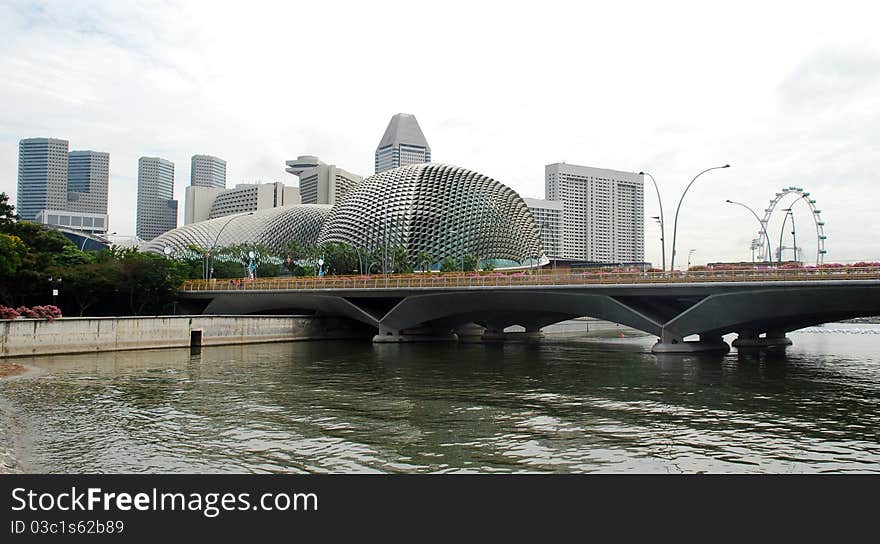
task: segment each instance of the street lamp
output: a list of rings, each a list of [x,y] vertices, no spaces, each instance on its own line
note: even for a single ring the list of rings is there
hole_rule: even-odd
[[[59,289],[58,286],[63,282],[61,277],[54,278],[49,276],[48,280],[50,284],[52,291],[52,305],[57,307],[56,300],[59,293]]]
[[[248,213],[238,214],[233,216],[227,221],[224,224],[218,232],[209,251],[205,255],[205,279],[207,280],[212,278],[213,274],[213,266],[209,262],[209,258],[212,259],[212,255],[222,233],[229,224],[234,220],[240,217],[253,215],[254,212],[246,212]]]
[[[256,255],[254,251],[250,250],[248,253],[249,261],[248,267],[250,278],[253,279],[255,278],[255,269],[256,269],[254,261]]]
[[[166,258],[170,258],[171,255],[173,250],[172,249],[171,247],[166,245],[163,250],[163,252],[166,257]]]
[[[772,262],[770,240],[769,236],[766,229],[766,225],[764,221],[760,219],[756,212],[750,207],[742,203],[734,201],[727,199],[726,202],[727,203],[735,204],[745,208],[752,214],[759,223],[763,232],[767,242],[767,246],[766,259],[768,262]]]
[[[689,272],[689,270],[691,266],[691,259],[692,255],[696,252],[696,249],[690,249],[688,255],[688,259],[687,268]]]
[[[676,210],[674,222],[673,239],[672,252],[671,257],[670,270],[674,271],[674,265],[676,253],[677,223],[680,210],[684,197],[689,189],[700,176],[712,170],[730,168],[730,164],[724,164],[726,165],[713,167],[706,169],[697,174],[686,187],[681,196]]]
[[[661,232],[661,238],[660,236],[661,243],[662,265],[663,272],[665,273],[666,267],[665,252],[665,234],[664,217],[662,204],[662,200],[660,195],[658,186],[653,176],[649,173],[644,171],[639,173],[639,175],[647,175],[652,180],[658,200],[661,215],[654,217],[659,220]]]
[[[793,228],[792,234],[794,235],[794,218],[793,213],[791,207],[781,210],[785,213],[782,226],[780,230],[780,234],[778,248],[778,261],[781,265],[782,259],[783,249],[783,237],[787,220],[791,217]],[[795,256],[794,260],[796,261],[796,247],[794,251]]]

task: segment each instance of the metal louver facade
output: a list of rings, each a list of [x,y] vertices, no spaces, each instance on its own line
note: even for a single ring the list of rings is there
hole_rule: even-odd
[[[295,240],[303,245],[310,246],[316,243],[321,227],[329,213],[331,207],[327,205],[296,205],[266,209],[247,214],[241,214],[217,218],[190,224],[164,233],[146,244],[143,250],[162,254],[165,247],[170,247],[173,255],[181,255],[188,251],[190,245],[196,246],[202,250],[244,244],[263,244],[271,251],[280,254],[290,241]]]
[[[368,177],[334,205],[318,239],[319,244],[331,242],[348,244],[366,249],[404,247],[415,266],[419,252],[428,252],[433,258],[435,268],[445,258],[461,259],[465,255],[474,255],[482,262],[490,261],[498,267],[519,265],[542,257],[538,228],[525,202],[515,191],[493,179],[473,171],[445,164],[417,164],[385,171]]]

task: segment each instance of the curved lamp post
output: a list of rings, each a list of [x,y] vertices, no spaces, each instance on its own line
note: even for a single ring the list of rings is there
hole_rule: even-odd
[[[755,218],[759,223],[766,239],[767,243],[767,250],[765,254],[767,262],[772,262],[771,242],[767,231],[766,226],[764,223],[753,209],[745,204],[727,199],[725,203],[729,203],[741,206],[748,210]]]
[[[660,211],[659,220],[661,231],[661,242],[662,264],[662,269],[665,274],[666,269],[665,233],[664,215],[662,204],[662,200],[660,195],[658,186],[653,176],[647,172],[641,172],[638,174],[649,176],[655,188],[655,190],[658,200]]]
[[[222,233],[229,224],[234,220],[240,217],[253,215],[254,211],[245,213],[232,216],[221,228],[218,232],[210,249],[206,254],[205,264],[206,268],[205,273],[205,279],[211,279],[213,274],[213,268],[209,259],[214,260],[212,255]]]
[[[673,241],[670,266],[670,270],[674,272],[674,267],[676,252],[677,222],[680,210],[684,197],[697,178],[706,173],[713,170],[720,169],[729,168],[730,164],[724,164],[726,165],[713,167],[706,169],[697,174],[686,187],[682,194],[677,207],[674,220]]]
[[[793,225],[794,223],[794,218],[793,213],[791,207],[790,207],[782,210],[782,211],[786,212],[784,216],[783,222],[780,230],[780,234],[778,248],[778,263],[781,264],[783,255],[783,237],[785,229],[786,224],[789,217],[791,217]],[[795,250],[795,257],[796,255],[796,248]]]

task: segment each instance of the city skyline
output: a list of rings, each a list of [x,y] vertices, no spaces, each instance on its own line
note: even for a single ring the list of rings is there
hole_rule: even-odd
[[[560,161],[655,175],[667,214],[667,260],[670,255],[672,214],[686,184],[702,169],[729,162],[732,168],[699,179],[683,202],[678,229],[678,262],[694,247],[694,262],[747,260],[759,227],[746,211],[724,203],[729,197],[761,211],[782,186],[801,185],[817,199],[827,223],[828,262],[880,258],[880,247],[872,242],[876,214],[863,194],[873,188],[880,46],[867,17],[851,20],[845,7],[833,12],[799,6],[797,29],[788,24],[788,11],[749,3],[719,19],[704,9],[643,4],[635,11],[607,6],[590,13],[596,40],[610,41],[619,25],[629,24],[628,41],[601,55],[585,49],[574,31],[585,7],[552,4],[539,14],[511,7],[507,26],[492,25],[493,10],[478,6],[462,18],[462,6],[453,5],[437,14],[438,22],[481,37],[479,44],[509,43],[508,50],[492,50],[492,62],[438,33],[402,26],[403,37],[421,42],[421,50],[405,52],[404,65],[435,57],[436,65],[396,79],[370,74],[368,58],[402,37],[376,33],[374,11],[353,3],[340,25],[363,46],[356,51],[331,46],[315,51],[315,62],[365,82],[354,86],[362,99],[347,100],[352,85],[317,91],[288,83],[296,79],[273,68],[284,58],[285,10],[205,10],[193,5],[128,6],[97,2],[87,17],[70,18],[58,7],[11,2],[0,6],[6,41],[1,62],[11,76],[0,83],[0,99],[11,105],[0,124],[0,189],[16,201],[17,141],[40,136],[62,138],[112,154],[109,193],[112,231],[134,235],[138,156],[163,156],[177,164],[174,192],[180,196],[189,182],[190,155],[205,150],[228,161],[227,180],[282,179],[285,160],[306,152],[364,175],[372,171],[377,135],[396,111],[415,113],[436,152],[434,160],[483,171],[528,198],[543,198],[543,169]],[[659,230],[649,218],[659,213],[652,187],[645,187],[645,259],[660,264]],[[214,48],[217,38],[240,22],[261,30],[257,40],[245,36]],[[524,70],[547,74],[564,73],[569,84],[553,87],[520,78]],[[513,38],[541,26],[553,29],[560,41],[548,41],[544,30],[522,41]],[[47,48],[81,60],[76,68],[52,59]],[[328,17],[328,8],[312,5],[298,16]],[[836,24],[849,26],[846,37],[824,31]],[[650,25],[658,11],[667,12],[663,29]],[[260,99],[254,102],[252,81],[262,81]],[[781,219],[769,229],[775,245]],[[741,28],[752,29],[750,41],[742,41]],[[799,235],[809,216],[797,215]],[[676,12],[692,16],[677,23]],[[317,30],[303,29],[307,41]]]

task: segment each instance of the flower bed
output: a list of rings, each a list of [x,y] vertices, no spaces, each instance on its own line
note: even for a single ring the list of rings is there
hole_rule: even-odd
[[[62,316],[61,312],[58,307],[53,305],[35,306],[30,308],[23,306],[17,308],[13,308],[0,305],[0,319],[16,319],[20,318],[33,319],[44,319],[53,320]]]

